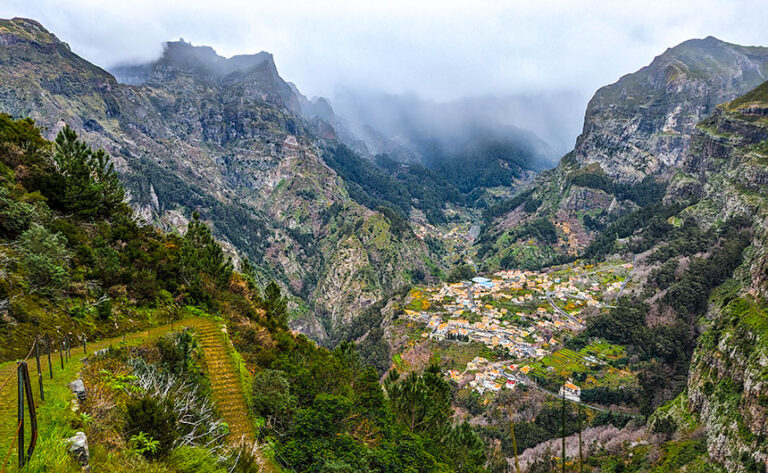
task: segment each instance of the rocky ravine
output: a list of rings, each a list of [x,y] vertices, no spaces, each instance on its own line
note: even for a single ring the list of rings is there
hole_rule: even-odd
[[[67,123],[89,142],[111,153],[137,213],[148,221],[176,231],[195,209],[212,225],[217,236],[254,261],[263,279],[278,278],[297,298],[299,311],[303,313],[296,326],[320,338],[339,324],[352,322],[359,310],[386,293],[410,281],[413,274],[426,274],[427,247],[409,231],[393,232],[391,219],[350,199],[343,180],[325,164],[321,156],[323,140],[334,140],[333,129],[300,116],[308,101],[279,77],[271,55],[264,53],[223,59],[211,49],[182,42],[168,43],[162,58],[151,64],[121,69],[120,74],[135,85],[120,84],[112,75],[82,59],[38,23],[27,19],[0,20],[0,111],[16,116],[32,116],[51,138]]]

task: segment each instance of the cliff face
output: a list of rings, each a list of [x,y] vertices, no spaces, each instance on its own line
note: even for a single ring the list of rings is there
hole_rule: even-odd
[[[639,187],[648,177],[664,183],[683,165],[696,124],[715,111],[717,105],[750,91],[768,78],[768,48],[738,46],[709,37],[684,42],[655,58],[651,64],[597,91],[586,111],[583,130],[573,151],[565,156],[555,169],[541,174],[533,185],[528,200],[494,215],[486,221],[480,252],[490,268],[503,266],[511,260],[513,264],[540,264],[548,261],[545,256],[525,262],[511,254],[524,250],[541,255],[542,242],[516,239],[503,223],[509,213],[524,210],[517,218],[522,223],[544,218],[557,227],[557,242],[554,246],[556,254],[576,254],[590,243],[602,227],[618,215],[643,205],[653,189]]]
[[[599,89],[588,105],[583,133],[578,139],[574,152],[574,160],[581,165],[598,163],[607,175],[621,181],[635,182],[680,164],[687,151],[691,133],[697,123],[714,111],[716,106],[749,91],[768,78],[768,48],[739,46],[724,42],[712,37],[687,41],[668,50],[654,59],[652,63],[636,72],[623,77],[617,82]]]
[[[669,194],[673,195],[682,187],[695,187],[701,198],[697,204],[685,210],[682,214],[692,216],[707,225],[732,216],[742,216],[751,220],[753,238],[734,280],[722,287],[711,302],[705,322],[706,332],[701,336],[690,370],[687,397],[690,410],[698,413],[701,422],[706,428],[710,457],[725,465],[728,471],[760,471],[768,466],[768,306],[766,299],[768,292],[768,166],[768,81],[750,93],[718,108],[712,116],[697,126],[691,141],[691,151],[684,161],[683,169],[673,181]]]
[[[412,275],[426,273],[427,247],[409,231],[393,233],[389,217],[355,203],[348,195],[345,182],[322,161],[322,141],[317,136],[317,126],[302,118],[300,97],[278,74],[271,55],[265,53],[224,59],[211,49],[195,47],[183,42],[169,43],[162,58],[152,64],[123,68],[120,74],[135,85],[119,84],[112,75],[82,59],[39,24],[27,19],[0,20],[0,111],[13,115],[33,117],[51,138],[67,123],[87,140],[111,153],[137,213],[146,220],[172,230],[181,227],[194,209],[211,223],[218,237],[255,263],[263,279],[276,278],[296,296],[305,316],[295,324],[320,338],[338,324],[352,322],[356,313],[385,292],[410,282]],[[364,284],[340,284],[334,278],[347,272],[352,261],[360,261]],[[362,271],[365,266],[389,265],[393,271]],[[363,232],[368,228],[376,228],[376,237]],[[332,128],[322,138],[334,140]]]

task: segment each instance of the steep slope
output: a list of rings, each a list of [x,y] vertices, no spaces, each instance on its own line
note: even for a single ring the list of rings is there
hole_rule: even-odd
[[[734,98],[750,90],[768,78],[768,48],[737,46],[711,37],[690,40],[666,51],[654,59],[652,63],[636,72],[622,77],[618,82],[600,89],[589,103],[586,113],[584,130],[574,149],[573,158],[581,166],[597,162],[610,177],[623,181],[638,182],[648,175],[658,174],[668,167],[678,165],[686,152],[691,133],[695,125],[714,110],[717,105]]]
[[[686,397],[690,411],[697,412],[706,429],[710,456],[725,465],[728,471],[757,471],[768,466],[768,368],[768,307],[765,302],[768,295],[768,192],[768,81],[752,92],[718,108],[712,116],[698,125],[691,140],[691,151],[685,160],[683,170],[672,182],[668,197],[673,199],[688,195],[693,187],[700,196],[699,202],[681,213],[707,225],[712,225],[725,218],[739,216],[748,220],[752,228],[752,240],[734,280],[720,290],[707,311],[705,326],[707,330],[700,340],[693,359]]]
[[[624,213],[660,199],[664,192],[663,185],[671,177],[686,155],[695,124],[714,111],[716,106],[751,90],[768,77],[768,48],[738,46],[709,37],[685,42],[664,52],[649,65],[597,91],[588,106],[582,132],[573,151],[565,156],[556,168],[540,175],[527,194],[502,204],[488,212],[479,252],[489,268],[504,266],[538,266],[552,262],[565,255],[575,255],[585,248],[604,227]],[[548,227],[549,241],[543,241],[537,235],[513,229],[527,223]]]
[[[271,56],[266,53],[224,59],[211,49],[195,47],[183,42],[168,43],[162,58],[149,65],[122,69],[121,74],[137,85],[119,84],[111,74],[85,61],[33,20],[15,19],[0,21],[0,110],[15,116],[32,116],[52,137],[65,123],[73,127],[89,142],[110,152],[129,194],[131,204],[144,219],[167,228],[180,229],[195,209],[213,225],[216,235],[255,263],[261,279],[276,278],[305,302],[298,305],[305,316],[296,325],[320,338],[342,320],[333,313],[344,313],[349,322],[360,309],[410,280],[413,274],[426,274],[427,247],[408,229],[394,233],[392,219],[351,199],[346,184],[322,159],[324,143],[300,115],[300,103],[290,86],[279,77]],[[333,277],[344,273],[348,280],[341,285]]]

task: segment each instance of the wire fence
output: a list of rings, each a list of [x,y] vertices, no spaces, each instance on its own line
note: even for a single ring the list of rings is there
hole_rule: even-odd
[[[16,428],[9,447],[3,458],[0,467],[0,473],[5,473],[15,447],[18,458],[18,471],[22,470],[34,453],[38,437],[37,411],[34,390],[28,362],[34,355],[37,372],[37,382],[40,402],[45,402],[45,395],[43,369],[44,364],[40,359],[47,357],[49,379],[54,380],[53,358],[58,350],[61,369],[63,371],[67,362],[71,360],[72,340],[82,343],[83,354],[87,354],[86,336],[76,337],[65,335],[55,340],[48,336],[36,338],[26,356],[22,359],[17,361],[15,366],[0,384],[0,396],[11,395],[10,391],[14,384],[12,380],[16,377]],[[26,442],[27,426],[29,430],[29,441]]]

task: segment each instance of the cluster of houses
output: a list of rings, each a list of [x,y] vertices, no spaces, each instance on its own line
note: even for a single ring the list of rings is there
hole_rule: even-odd
[[[474,341],[493,349],[499,349],[511,359],[539,359],[549,354],[558,343],[556,338],[560,333],[579,331],[585,326],[579,312],[582,307],[602,307],[621,289],[622,281],[600,283],[600,271],[590,271],[576,266],[566,280],[542,272],[515,270],[500,271],[491,278],[476,277],[471,280],[424,289],[421,296],[430,300],[425,310],[406,310],[404,318],[425,324],[427,329],[420,336],[435,340],[451,340],[459,343]],[[527,378],[516,375],[517,367],[492,364],[480,357],[467,364],[467,370],[476,372],[470,386],[479,392],[496,391],[507,388],[512,389]],[[563,387],[566,397],[579,397],[578,388],[572,382]],[[458,381],[464,373],[451,371],[447,374]],[[624,265],[617,268],[631,269],[631,265]],[[566,305],[570,310],[565,310],[559,305]]]

